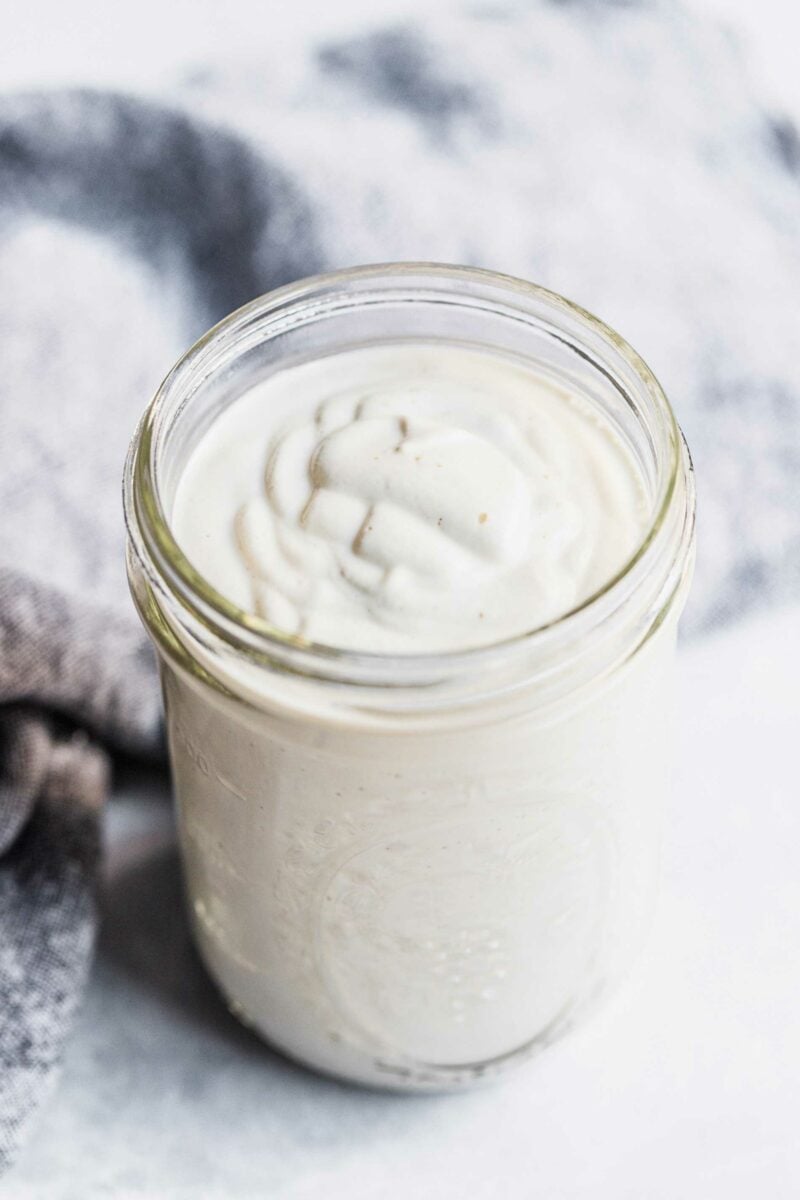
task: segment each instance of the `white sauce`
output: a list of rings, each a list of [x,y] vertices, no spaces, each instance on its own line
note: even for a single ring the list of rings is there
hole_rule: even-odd
[[[198,941],[206,961],[238,1013],[294,1056],[348,1078],[403,1087],[458,1085],[545,1045],[625,969],[646,924],[655,872],[659,802],[669,754],[663,724],[676,624],[672,617],[623,668],[556,705],[528,702],[510,719],[489,700],[466,723],[456,713],[443,725],[425,711],[381,726],[357,706],[330,713],[317,704],[323,691],[332,705],[339,694],[316,681],[198,655],[228,686],[219,692],[189,673],[166,666],[164,682],[182,847]],[[479,351],[411,344],[353,351],[281,371],[252,389],[218,418],[194,450],[177,488],[172,526],[189,559],[220,592],[286,631],[342,647],[398,652],[463,648],[507,637],[556,618],[605,585],[636,549],[648,517],[645,490],[631,455],[589,403],[522,366]]]
[[[545,625],[583,602],[621,570],[640,542],[647,518],[646,496],[632,456],[590,404],[516,362],[475,350],[419,343],[354,350],[281,371],[252,389],[217,419],[193,453],[179,483],[171,520],[176,537],[193,566],[224,596],[287,633],[340,648],[388,653],[456,650],[489,643]]]

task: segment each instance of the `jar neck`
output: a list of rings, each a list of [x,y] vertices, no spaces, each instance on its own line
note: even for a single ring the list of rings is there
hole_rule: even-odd
[[[326,689],[336,704],[402,712],[470,707],[492,698],[533,689],[542,704],[603,675],[635,653],[679,603],[690,568],[693,541],[694,491],[689,454],[661,389],[641,359],[611,330],[561,298],[516,280],[467,269],[405,264],[344,272],[281,289],[235,313],[194,346],[165,380],[134,438],[126,470],[125,503],[134,593],[144,618],[165,653],[199,664],[208,679],[254,703],[273,703],[275,687],[303,694]],[[217,415],[255,381],[288,362],[353,345],[419,336],[424,329],[426,339],[456,340],[525,359],[565,378],[601,407],[637,456],[652,499],[652,522],[635,556],[603,591],[557,621],[501,643],[456,653],[399,656],[351,653],[285,636],[217,594],[183,557],[169,527],[170,502],[188,454]]]

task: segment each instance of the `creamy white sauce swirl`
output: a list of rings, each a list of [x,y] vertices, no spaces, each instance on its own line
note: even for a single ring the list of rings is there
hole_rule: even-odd
[[[178,486],[172,518],[176,537],[194,566],[225,596],[287,633],[346,649],[400,653],[460,649],[510,637],[558,618],[597,591],[623,567],[643,535],[647,517],[646,493],[632,457],[593,405],[518,363],[475,350],[420,343],[354,350],[281,371],[245,394],[217,419],[191,455]]]

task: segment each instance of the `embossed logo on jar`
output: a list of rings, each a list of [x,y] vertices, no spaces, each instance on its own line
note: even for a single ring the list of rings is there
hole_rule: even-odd
[[[173,735],[177,744],[181,746],[189,762],[205,777],[212,778],[228,793],[239,801],[245,802],[245,796],[217,767],[209,756],[209,752],[201,751],[197,745],[192,741],[184,727],[176,722]]]
[[[340,867],[325,889],[317,931],[317,958],[334,1002],[352,1030],[375,1049],[394,1052],[416,1062],[447,1066],[496,1058],[532,1040],[595,986],[595,963],[611,898],[613,839],[601,812],[570,794],[463,817],[462,821],[426,826],[361,848]]]

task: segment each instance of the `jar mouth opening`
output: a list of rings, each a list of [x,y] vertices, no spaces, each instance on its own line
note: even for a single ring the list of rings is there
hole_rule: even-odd
[[[424,677],[431,667],[478,669],[489,660],[513,655],[597,625],[621,606],[647,572],[674,503],[682,471],[691,470],[688,453],[672,409],[656,377],[636,351],[609,326],[584,309],[556,293],[522,279],[482,269],[426,262],[406,262],[362,266],[309,277],[260,296],[224,318],[191,346],[168,373],[145,412],[132,441],[126,462],[123,499],[128,536],[152,583],[231,648],[270,665],[300,661],[300,674],[314,674],[313,665],[353,668],[370,680],[405,682]],[[509,308],[507,315],[526,320],[525,305],[533,303],[552,317],[591,334],[596,343],[617,355],[653,405],[664,433],[665,462],[661,468],[650,521],[635,551],[615,575],[582,602],[549,622],[486,644],[454,650],[406,654],[351,650],[314,641],[280,630],[256,614],[241,609],[210,584],[186,557],[173,535],[158,486],[158,458],[165,410],[178,394],[182,409],[218,366],[220,345],[253,346],[264,340],[263,321],[271,321],[267,337],[324,314],[348,286],[358,285],[365,293],[354,298],[359,304],[380,303],[382,287],[416,283],[461,289],[451,297],[459,302],[502,300]],[[565,342],[611,379],[600,362],[565,337]],[[683,525],[694,518],[690,495]],[[548,332],[559,338],[557,323]]]

